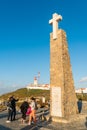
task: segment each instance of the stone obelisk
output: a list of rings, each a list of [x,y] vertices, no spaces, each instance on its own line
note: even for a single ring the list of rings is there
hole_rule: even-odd
[[[71,65],[70,62],[70,58],[68,50],[68,46],[67,41],[66,34],[63,30],[59,29],[58,28],[58,23],[61,19],[62,21],[62,16],[55,13],[54,15],[53,13],[53,19],[52,19],[48,22],[53,25],[53,31],[54,32],[50,33],[50,85],[51,89],[50,94],[50,106],[51,104],[50,113],[53,121],[58,121],[63,118],[67,119],[72,115],[76,114],[77,110],[76,95],[75,96],[74,83],[72,73]]]

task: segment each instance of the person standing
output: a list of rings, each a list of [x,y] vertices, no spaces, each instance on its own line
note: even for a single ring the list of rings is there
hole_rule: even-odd
[[[16,102],[20,99],[15,99],[13,95],[12,97],[12,101],[11,101],[13,112],[12,114],[13,118],[12,120],[15,120],[16,112]]]
[[[20,107],[22,115],[22,123],[24,123],[26,119],[26,113],[29,106],[28,102],[25,100],[21,105]]]
[[[32,125],[31,124],[33,118],[34,123],[36,123],[36,111],[35,107],[36,109],[36,104],[34,96],[33,98],[32,96],[30,105],[31,109],[31,112],[29,116],[29,121],[28,125]]]
[[[5,122],[10,123],[8,122],[12,121],[12,116],[13,110],[11,102],[12,101],[12,97],[9,97],[9,99],[7,103],[7,107],[8,113],[7,121]]]
[[[77,103],[78,107],[78,112],[81,113],[82,109],[82,100],[83,99],[79,98]]]

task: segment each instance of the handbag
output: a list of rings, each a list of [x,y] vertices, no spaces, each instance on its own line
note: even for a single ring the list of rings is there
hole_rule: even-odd
[[[29,115],[31,112],[31,108],[30,106],[27,110],[26,115]]]

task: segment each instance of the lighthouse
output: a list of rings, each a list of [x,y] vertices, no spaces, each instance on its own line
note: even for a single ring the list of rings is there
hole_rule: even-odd
[[[37,86],[38,84],[37,77],[34,77],[34,86]]]

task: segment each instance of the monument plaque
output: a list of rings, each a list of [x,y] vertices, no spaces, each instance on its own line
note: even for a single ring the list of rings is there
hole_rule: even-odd
[[[52,107],[52,114],[51,112],[52,116],[55,116],[62,117],[61,104],[61,88],[59,87],[52,87],[52,100],[53,98]]]

